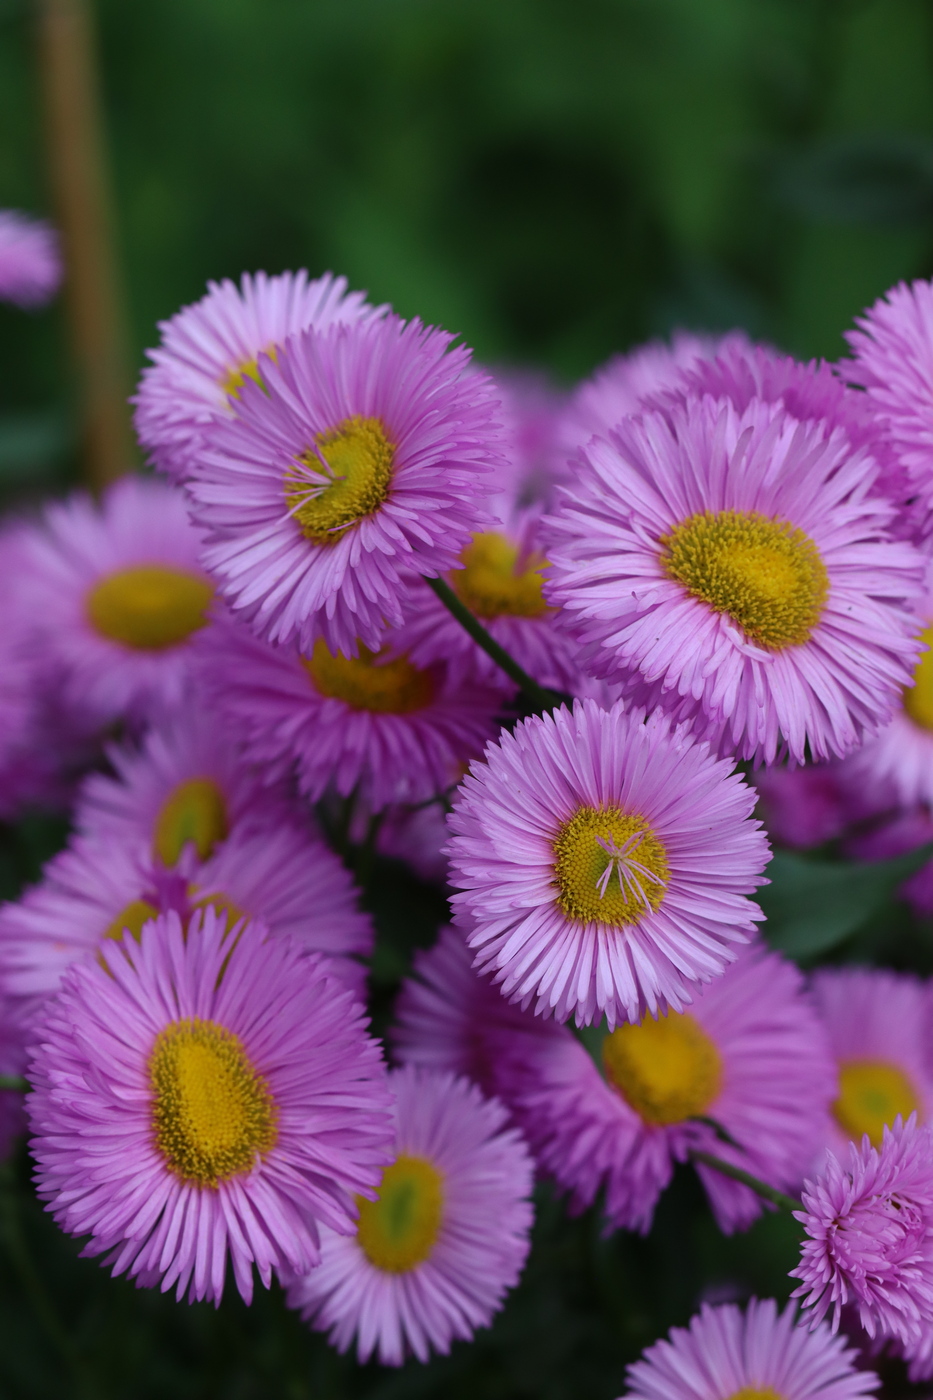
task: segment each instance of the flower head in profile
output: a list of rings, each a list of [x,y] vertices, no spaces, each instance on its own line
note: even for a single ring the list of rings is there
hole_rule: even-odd
[[[47,222],[31,218],[15,210],[0,210],[0,301],[7,301],[24,308],[38,307],[49,301],[58,290],[63,276],[57,234]]]
[[[854,362],[843,362],[839,369],[848,378],[863,387],[886,440],[907,477],[907,492],[910,502],[909,514],[916,538],[927,543],[933,535],[933,323],[933,281],[921,280],[896,285],[856,320],[859,329],[845,333],[854,355]]]
[[[400,584],[405,575],[436,576],[451,568],[473,532],[485,524],[490,471],[499,464],[502,430],[496,415],[498,404],[492,380],[470,366],[470,354],[446,332],[393,316],[292,336],[275,357],[260,356],[261,386],[249,379],[241,386],[232,414],[209,424],[188,483],[195,517],[207,535],[203,558],[231,609],[272,642],[297,642],[308,652],[321,637],[331,649],[355,656],[359,643],[376,650],[383,625],[401,624]]]
[[[812,975],[811,988],[816,1008],[825,1027],[839,1075],[839,1092],[833,1103],[831,1143],[838,1156],[844,1153],[849,1140],[859,1145],[865,1135],[876,1149],[882,1146],[884,1128],[915,1113],[921,1124],[933,1118],[933,1070],[929,1058],[929,989],[918,977],[885,969],[862,967],[820,968]]]
[[[354,657],[333,651],[322,638],[308,652],[267,642],[236,622],[220,621],[204,639],[199,655],[199,672],[203,686],[241,744],[245,759],[270,777],[296,774],[299,789],[314,802],[330,790],[346,798],[354,792],[373,814],[392,804],[424,802],[453,785],[467,764],[496,732],[502,704],[501,689],[475,681],[454,682],[444,664],[417,666],[404,648],[405,634],[385,629],[375,650],[362,645]]]
[[[701,984],[721,974],[762,914],[747,897],[761,882],[770,851],[757,823],[750,819],[755,796],[731,767],[663,716],[603,709],[588,699],[552,715],[529,718],[489,747],[459,788],[449,823],[454,918],[476,955],[476,967],[491,974],[509,999],[582,1026],[605,1015],[610,1026],[669,1008],[681,1011]]]
[[[918,1126],[914,1115],[904,1122],[898,1118],[892,1128],[884,1127],[880,1149],[864,1137],[860,1146],[851,1142],[843,1159],[828,1151],[820,1174],[804,1185],[802,1212],[795,1213],[807,1236],[802,1247],[800,1264],[790,1275],[801,1280],[794,1296],[801,1296],[817,1321],[832,1310],[834,1330],[838,1327],[843,1308],[850,1305],[870,1338],[890,1338],[910,1346],[921,1341],[933,1326],[933,1141],[929,1128]]]
[[[275,1270],[299,1275],[318,1265],[320,1233],[353,1231],[358,1198],[372,1198],[391,1145],[390,1097],[378,1044],[368,1037],[359,1004],[288,938],[270,939],[261,925],[239,922],[231,931],[224,916],[209,908],[184,928],[173,912],[102,948],[101,959],[74,964],[41,1018],[32,1059],[29,1111],[39,1194],[66,1233],[91,1236],[85,1250],[146,1286],[174,1287],[178,1298],[221,1300],[228,1261],[244,1301],[252,1300],[253,1266],[267,1288]]]
[[[693,724],[721,752],[771,764],[784,750],[797,763],[845,754],[888,720],[919,654],[912,604],[920,591],[924,560],[909,544],[889,537],[895,507],[872,492],[878,465],[838,427],[828,434],[821,421],[799,422],[780,404],[754,400],[740,413],[729,400],[703,396],[625,420],[605,439],[594,438],[580,453],[572,490],[565,488],[545,541],[553,572],[545,594],[568,615],[598,674],[620,682],[629,698],[650,710],[659,705]]]
[[[518,1279],[528,1253],[531,1207],[532,1164],[520,1136],[508,1126],[506,1111],[494,1100],[484,1099],[476,1087],[449,1074],[407,1067],[389,1075],[396,1101],[394,1158],[384,1171],[375,1200],[361,1200],[355,1235],[345,1236],[322,1230],[321,1265],[289,1286],[287,1301],[317,1328],[328,1333],[339,1351],[347,1351],[355,1339],[360,1362],[374,1356],[383,1364],[400,1366],[408,1352],[425,1362],[431,1352],[448,1353],[453,1339],[469,1339],[477,1328],[487,1326]]]
[[[260,382],[259,355],[275,357],[289,336],[313,328],[321,332],[336,324],[352,324],[383,314],[385,309],[368,306],[363,292],[349,292],[346,279],[327,274],[312,281],[305,270],[270,276],[263,272],[243,274],[239,286],[229,280],[208,283],[207,295],[159,325],[161,344],[147,353],[151,363],[144,369],[134,401],[136,430],[142,445],[159,468],[175,478],[185,476],[197,455],[205,426],[229,415],[231,398],[235,400],[246,380]]]
[[[752,1299],[744,1310],[733,1304],[704,1305],[686,1328],[671,1328],[669,1339],[656,1342],[628,1370],[625,1400],[853,1400],[876,1391],[879,1383],[875,1372],[858,1368],[858,1354],[824,1325],[809,1328],[798,1320],[792,1304],[779,1314],[774,1299]]]
[[[590,1033],[590,1054],[568,1028],[526,1014],[526,1025],[506,1025],[500,1016],[477,1028],[495,1091],[509,1107],[543,1172],[569,1194],[573,1212],[588,1208],[600,1196],[608,1227],[649,1231],[659,1197],[671,1181],[676,1163],[689,1161],[691,1151],[706,1151],[784,1191],[797,1191],[827,1133],[828,1109],[836,1092],[836,1076],[825,1033],[805,993],[802,975],[789,961],[755,943],[715,980],[698,991],[689,1009],[622,1025],[609,1033]],[[695,1165],[719,1226],[726,1234],[747,1227],[761,1214],[762,1202],[748,1187],[699,1162]],[[712,1122],[724,1131],[730,1141],[720,1141]],[[406,1020],[413,1020],[409,994]]]
[[[103,726],[119,720],[136,726],[181,703],[188,684],[191,640],[205,625],[215,587],[198,562],[199,542],[179,490],[159,480],[127,476],[110,487],[99,504],[83,493],[46,507],[42,523],[23,537],[22,605],[30,614],[37,654],[54,682],[61,703],[88,725]]]

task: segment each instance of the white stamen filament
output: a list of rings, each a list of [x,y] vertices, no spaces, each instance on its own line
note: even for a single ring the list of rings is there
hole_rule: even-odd
[[[635,831],[619,847],[612,837],[604,838],[596,837],[597,843],[611,858],[596,883],[600,898],[604,898],[614,871],[617,873],[621,892],[627,898],[646,905],[648,901],[638,877],[650,879],[657,884],[664,884],[662,879],[630,854],[643,840],[645,832]]]

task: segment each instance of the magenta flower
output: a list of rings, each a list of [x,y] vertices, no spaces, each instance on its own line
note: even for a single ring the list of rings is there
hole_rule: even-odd
[[[744,1312],[731,1303],[713,1307],[705,1303],[686,1329],[672,1327],[668,1340],[657,1341],[628,1371],[627,1400],[732,1400],[736,1397],[778,1396],[783,1400],[853,1400],[876,1391],[879,1383],[874,1371],[857,1369],[857,1353],[840,1337],[834,1337],[826,1325],[810,1328],[798,1323],[793,1305],[779,1314],[774,1299],[751,1300]]]
[[[232,609],[272,642],[297,642],[308,652],[321,637],[332,650],[355,655],[358,644],[377,649],[383,624],[401,624],[400,582],[409,573],[435,577],[451,568],[474,531],[485,527],[490,473],[500,463],[501,430],[493,381],[470,367],[469,351],[445,332],[393,316],[292,337],[275,358],[260,356],[261,386],[251,380],[242,385],[231,415],[208,425],[188,482],[195,518],[208,535],[203,558]]]
[[[829,1107],[836,1093],[836,1075],[826,1035],[805,994],[802,976],[792,964],[756,943],[713,982],[699,990],[688,1010],[623,1025],[594,1043],[592,1058],[568,1029],[529,1015],[524,1026],[506,1026],[501,1018],[480,1030],[488,1063],[494,1066],[494,1086],[525,1136],[541,1170],[569,1194],[573,1212],[588,1208],[601,1193],[608,1226],[648,1232],[658,1199],[671,1180],[676,1163],[688,1161],[691,1150],[702,1150],[741,1168],[783,1191],[797,1191],[826,1136]],[[720,1228],[726,1233],[747,1228],[762,1210],[761,1200],[749,1188],[700,1163],[696,1167]],[[722,1142],[705,1118],[722,1126],[734,1143]]]
[[[803,1281],[793,1295],[802,1297],[817,1321],[832,1309],[834,1331],[838,1327],[843,1307],[852,1306],[870,1338],[890,1338],[911,1346],[921,1341],[933,1326],[933,1139],[928,1128],[918,1127],[913,1114],[905,1123],[898,1119],[892,1128],[884,1127],[880,1150],[864,1138],[860,1147],[850,1142],[845,1165],[830,1151],[818,1176],[804,1185],[802,1212],[796,1213],[808,1237],[802,1245],[800,1264],[790,1275]]]
[[[386,309],[367,306],[364,292],[348,292],[346,279],[328,274],[310,281],[305,270],[274,275],[244,273],[239,286],[226,279],[220,283],[209,282],[207,295],[160,324],[161,346],[147,352],[152,363],[144,369],[135,399],[135,427],[141,443],[159,468],[175,477],[185,476],[197,456],[206,425],[229,416],[231,398],[236,399],[245,380],[259,381],[258,359],[261,354],[276,356],[288,337],[311,328],[321,332],[336,324],[352,324],[383,314]]]
[[[919,653],[911,604],[918,595],[924,561],[910,545],[888,537],[894,507],[870,493],[878,467],[838,429],[827,436],[821,423],[799,423],[780,406],[753,401],[741,414],[727,401],[702,398],[622,421],[608,439],[595,439],[581,452],[573,489],[566,489],[545,541],[552,567],[548,599],[563,608],[590,651],[595,672],[620,682],[635,703],[690,719],[723,752],[770,763],[785,749],[796,763],[844,754],[888,720]]]
[[[910,514],[917,538],[928,542],[933,532],[933,314],[933,282],[919,280],[909,284],[901,283],[890,290],[857,320],[858,330],[845,333],[856,360],[840,364],[840,371],[865,388],[887,442],[907,476],[907,492],[912,499]]]
[[[841,762],[837,761],[793,767],[778,765],[757,770],[753,776],[754,785],[761,797],[758,812],[772,840],[783,846],[805,849],[823,844],[840,836],[853,818],[847,790],[840,783]]]
[[[322,639],[305,655],[289,645],[274,646],[237,623],[220,622],[203,641],[200,674],[204,687],[243,747],[245,758],[271,778],[296,773],[299,789],[314,802],[330,790],[346,797],[355,792],[372,813],[396,803],[422,803],[457,782],[465,766],[495,733],[502,706],[501,689],[476,682],[454,683],[443,664],[417,667],[402,649],[405,633],[384,632],[375,652],[363,647],[357,657],[333,653]]]
[[[54,229],[44,221],[33,219],[15,210],[0,210],[0,300],[10,302],[24,308],[40,307],[56,294],[62,279],[62,268],[57,235]]]
[[[453,1339],[469,1340],[476,1329],[488,1325],[521,1273],[530,1246],[532,1165],[520,1136],[507,1126],[506,1110],[461,1078],[408,1067],[389,1075],[396,1097],[395,1158],[384,1172],[375,1202],[362,1201],[355,1234],[347,1238],[322,1228],[321,1266],[290,1284],[287,1300],[318,1330],[327,1331],[339,1351],[347,1351],[355,1338],[361,1363],[374,1355],[382,1364],[400,1365],[408,1352],[425,1362],[431,1352],[448,1353]]]
[[[209,909],[184,932],[176,914],[167,914],[102,949],[102,960],[74,964],[40,1020],[30,1075],[34,1088],[28,1099],[39,1194],[66,1233],[91,1236],[84,1250],[145,1285],[220,1302],[229,1258],[238,1290],[247,1303],[252,1299],[253,1265],[267,1288],[275,1271],[302,1274],[320,1262],[320,1233],[353,1231],[358,1197],[372,1198],[391,1147],[390,1098],[378,1045],[365,1034],[361,1009],[321,966],[287,939],[270,939],[261,925],[240,923],[233,928]]]
[[[99,505],[83,493],[46,507],[42,526],[23,536],[22,605],[29,610],[37,656],[50,675],[60,702],[83,724],[102,727],[117,720],[139,725],[167,709],[180,706],[188,686],[191,640],[206,624],[214,587],[198,563],[198,536],[191,526],[181,491],[157,480],[126,476],[109,488]]]
[[[605,1015],[610,1025],[688,1004],[699,985],[721,974],[762,915],[748,897],[761,882],[770,851],[757,823],[750,820],[755,795],[730,767],[662,714],[602,710],[590,699],[548,716],[529,718],[491,745],[460,786],[449,823],[454,834],[449,844],[455,922],[463,929],[479,970],[490,972],[509,999],[582,1026]]]
[[[866,1134],[875,1148],[882,1146],[884,1128],[915,1113],[921,1124],[933,1118],[933,1070],[929,1055],[930,996],[927,986],[917,977],[887,970],[863,967],[822,968],[813,974],[811,985],[816,1008],[827,1031],[839,1075],[839,1091],[833,1106],[831,1147],[841,1156],[850,1140],[859,1145]]]

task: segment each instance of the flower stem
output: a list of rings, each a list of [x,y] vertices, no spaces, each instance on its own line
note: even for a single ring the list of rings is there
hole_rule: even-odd
[[[28,1081],[23,1077],[12,1075],[0,1075],[0,1090],[5,1090],[25,1093],[29,1091],[30,1085]]]
[[[745,1170],[700,1149],[692,1149],[689,1153],[690,1160],[707,1166],[747,1186],[764,1199],[779,1207],[789,1211],[798,1211],[801,1207],[800,1201],[768,1185]]]
[[[533,713],[545,713],[563,704],[569,704],[573,698],[563,693],[551,690],[538,684],[490,634],[444,580],[437,578],[426,578],[425,582],[476,643],[521,689],[533,707]]]

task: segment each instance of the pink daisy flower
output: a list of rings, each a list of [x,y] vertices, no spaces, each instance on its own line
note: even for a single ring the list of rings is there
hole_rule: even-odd
[[[247,759],[272,777],[295,771],[300,790],[314,802],[330,788],[345,797],[356,792],[372,813],[392,804],[422,802],[451,786],[496,731],[503,698],[498,688],[467,683],[454,684],[443,666],[418,667],[393,644],[399,639],[386,632],[375,652],[364,647],[356,657],[334,654],[322,639],[306,655],[289,646],[273,646],[237,623],[219,623],[204,640],[201,672],[204,685],[242,743]]]
[[[239,1293],[251,1302],[254,1265],[267,1288],[274,1270],[300,1274],[318,1265],[320,1231],[352,1232],[359,1196],[372,1197],[391,1144],[390,1101],[378,1045],[366,1035],[360,1008],[320,965],[287,939],[269,939],[261,924],[228,925],[211,909],[185,931],[172,912],[102,949],[103,962],[75,963],[41,1019],[30,1075],[34,1088],[28,1099],[39,1194],[67,1234],[91,1236],[84,1250],[148,1286],[175,1287],[177,1298],[221,1300],[228,1256]]]
[[[49,301],[56,293],[62,280],[62,268],[57,233],[47,222],[33,219],[15,210],[0,210],[0,299],[25,308],[39,307]]]
[[[150,845],[156,859],[166,867],[206,860],[232,831],[244,825],[270,825],[281,819],[285,808],[282,790],[269,790],[267,774],[261,778],[250,767],[223,727],[202,703],[188,703],[177,714],[150,729],[139,749],[115,745],[107,751],[115,775],[91,774],[83,784],[74,815],[74,827],[102,844],[141,841]]]
[[[331,958],[330,973],[364,999],[365,967],[355,959],[372,952],[372,920],[358,907],[358,894],[341,860],[303,824],[283,810],[277,822],[253,829],[237,828],[204,864],[187,866],[187,879],[153,861],[148,843],[138,840],[95,840],[78,836],[46,865],[42,881],[16,901],[0,906],[0,975],[7,993],[23,1002],[28,1016],[59,988],[66,969],[75,961],[98,957],[104,940],[121,937],[126,929],[137,936],[144,924],[161,912],[175,910],[186,924],[195,912],[210,906],[232,923],[244,917],[262,922],[273,937],[289,936],[297,946]]]
[[[336,324],[352,324],[383,314],[386,308],[373,308],[365,302],[365,293],[348,291],[347,279],[329,274],[310,281],[306,270],[275,275],[243,273],[239,287],[229,280],[208,283],[208,294],[159,325],[161,345],[147,353],[152,363],[144,369],[135,399],[135,427],[141,443],[159,468],[176,478],[185,474],[198,453],[205,425],[229,415],[231,397],[236,397],[246,379],[260,382],[259,354],[276,356],[288,337],[311,328],[321,332]]]
[[[874,1372],[857,1368],[858,1354],[824,1325],[813,1328],[798,1323],[792,1304],[779,1314],[774,1299],[751,1299],[745,1311],[730,1303],[713,1307],[705,1303],[686,1329],[672,1327],[668,1340],[657,1341],[628,1371],[627,1400],[734,1400],[738,1397],[778,1397],[782,1400],[854,1400],[877,1390],[879,1382]]]
[[[704,1151],[745,1170],[784,1192],[798,1189],[827,1131],[827,1116],[838,1085],[824,1030],[805,994],[802,976],[792,963],[756,944],[696,997],[689,1010],[622,1026],[602,1039],[593,1059],[567,1028],[539,1021],[514,1029],[500,1023],[486,1037],[485,1055],[495,1063],[495,1087],[528,1141],[540,1169],[569,1193],[573,1212],[588,1208],[601,1193],[608,1226],[648,1232],[659,1196],[672,1179],[675,1163],[688,1161],[692,1150]],[[700,1163],[696,1166],[718,1224],[726,1234],[749,1226],[763,1210],[760,1198],[747,1187]],[[721,1141],[706,1119],[722,1126],[735,1145]]]
[[[188,483],[194,514],[208,537],[202,558],[231,606],[272,642],[298,641],[306,651],[321,637],[332,650],[355,654],[358,643],[376,649],[383,626],[401,624],[400,581],[407,574],[438,575],[451,568],[473,532],[484,525],[489,471],[498,466],[501,429],[495,418],[497,403],[493,381],[470,367],[470,353],[445,332],[393,316],[291,337],[276,359],[260,357],[261,384],[244,382],[231,415],[208,426]]]
[[[562,427],[562,436],[568,453],[583,445],[595,434],[604,437],[623,419],[641,411],[645,401],[680,386],[682,375],[700,362],[710,359],[734,344],[741,352],[752,348],[743,332],[734,331],[725,336],[695,333],[680,329],[674,331],[669,344],[659,339],[639,346],[625,354],[615,356],[579,386],[565,415]]]
[[[795,1214],[808,1237],[803,1243],[800,1264],[790,1275],[803,1281],[795,1291],[818,1321],[832,1308],[834,1332],[838,1327],[843,1308],[852,1305],[870,1338],[892,1338],[911,1347],[922,1340],[933,1326],[933,1141],[928,1128],[917,1126],[915,1118],[884,1128],[880,1150],[864,1138],[860,1147],[850,1142],[845,1165],[830,1151],[816,1180],[805,1182],[802,1211]]]
[[[191,638],[205,626],[214,588],[198,563],[198,537],[190,525],[182,494],[163,482],[127,476],[109,488],[100,505],[81,493],[46,508],[43,525],[24,538],[23,606],[28,609],[42,663],[55,676],[60,701],[86,724],[103,726],[119,719],[139,724],[161,710],[181,705],[188,680]]]
[[[922,559],[910,545],[887,537],[894,508],[870,492],[878,468],[839,428],[827,436],[819,423],[799,423],[778,404],[753,403],[741,414],[727,401],[702,398],[623,421],[608,440],[594,439],[581,453],[573,492],[565,491],[560,511],[550,518],[551,600],[564,608],[593,654],[592,668],[623,683],[634,700],[650,710],[661,703],[681,718],[689,718],[723,751],[770,764],[785,747],[795,762],[844,754],[887,721],[919,653],[910,603],[917,596]]]
[[[684,1009],[699,985],[720,975],[763,915],[747,897],[760,883],[770,852],[758,823],[749,820],[755,795],[731,769],[662,714],[625,713],[619,704],[605,712],[589,699],[551,715],[527,719],[486,749],[485,762],[473,764],[458,792],[449,824],[454,834],[449,844],[455,922],[462,927],[478,968],[491,973],[509,999],[581,1025],[605,1015],[612,1029],[620,1020],[639,1020],[646,1010]]]
[[[877,1149],[882,1145],[884,1127],[915,1114],[921,1123],[930,1121],[933,1111],[933,1069],[928,1054],[929,993],[917,977],[878,969],[845,967],[820,969],[812,977],[812,990],[818,1011],[827,1031],[839,1074],[839,1092],[833,1105],[831,1147],[842,1156],[849,1141],[860,1143],[865,1134]]]
[[[562,1045],[569,1032],[552,1020],[543,1020],[507,1001],[489,978],[478,975],[472,968],[472,958],[460,930],[447,925],[440,930],[435,946],[415,953],[412,975],[403,981],[396,1003],[388,1040],[397,1061],[436,1071],[445,1071],[473,1080],[485,1094],[499,1095],[499,1061],[495,1033],[500,1026],[519,1033],[528,1031],[538,1039],[558,1037]]]
[[[521,1273],[530,1246],[532,1165],[519,1135],[507,1126],[506,1110],[460,1078],[408,1067],[389,1075],[396,1097],[395,1159],[384,1171],[375,1202],[362,1201],[355,1235],[347,1237],[322,1229],[321,1266],[290,1284],[287,1299],[318,1330],[327,1331],[340,1352],[348,1351],[355,1337],[360,1362],[374,1355],[384,1365],[400,1365],[408,1352],[424,1363],[432,1352],[448,1353],[453,1339],[469,1340],[476,1329],[488,1325]]]
[[[882,431],[907,476],[907,487],[911,502],[910,512],[918,539],[928,541],[933,533],[933,281],[916,281],[910,284],[900,283],[879,300],[856,321],[860,329],[845,333],[855,357],[854,364],[843,363],[839,368],[866,389],[869,402],[877,414]]]

